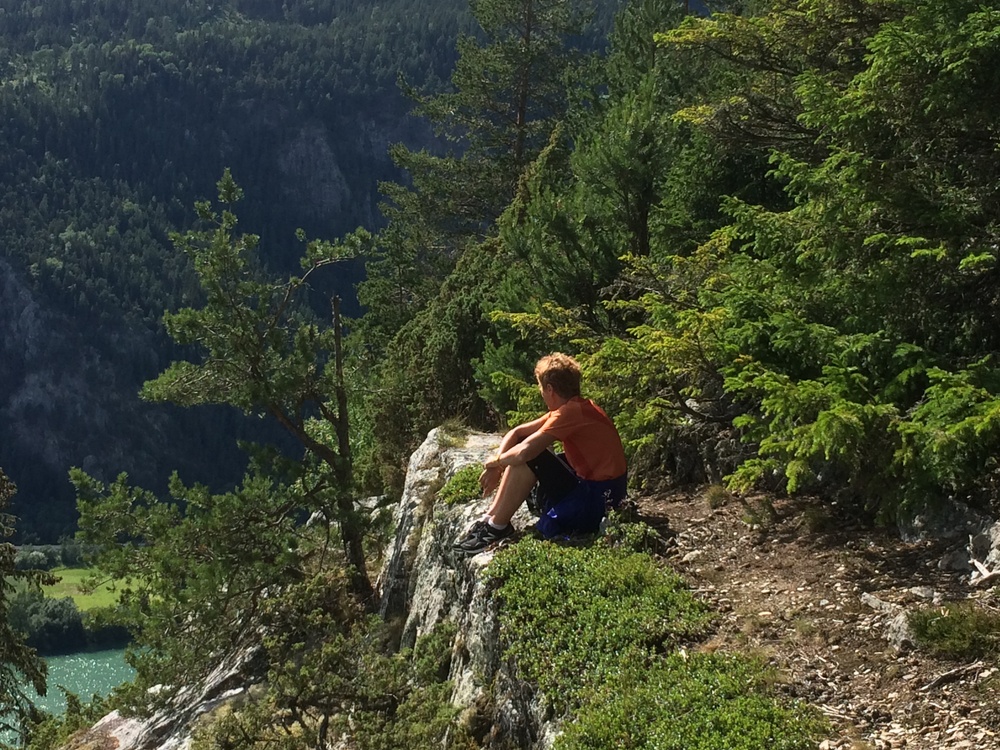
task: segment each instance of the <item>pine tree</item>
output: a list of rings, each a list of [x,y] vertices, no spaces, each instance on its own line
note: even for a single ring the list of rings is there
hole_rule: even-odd
[[[47,578],[36,571],[20,571],[15,568],[15,547],[8,542],[0,541],[0,733],[13,733],[22,737],[26,728],[25,723],[31,714],[32,705],[25,691],[29,685],[39,694],[44,696],[46,691],[46,668],[33,649],[26,645],[24,634],[11,629],[8,618],[8,607],[16,584],[37,585]],[[13,533],[13,518],[4,512],[16,491],[14,483],[0,469],[0,540],[9,538]]]
[[[145,398],[184,405],[227,404],[253,414],[271,417],[302,446],[309,456],[325,467],[336,493],[336,518],[355,592],[366,606],[372,606],[373,591],[368,576],[363,542],[364,524],[354,506],[353,474],[342,351],[342,332],[338,300],[333,301],[333,325],[320,326],[308,313],[303,300],[310,276],[322,267],[343,259],[343,249],[324,243],[312,243],[303,262],[306,274],[281,282],[262,280],[255,256],[257,237],[235,234],[237,219],[230,209],[242,195],[228,171],[217,186],[224,209],[218,214],[206,203],[198,204],[199,217],[213,228],[177,237],[178,246],[190,257],[205,294],[205,304],[199,309],[189,308],[164,316],[168,332],[178,344],[196,346],[205,354],[202,362],[177,361],[142,390]],[[351,239],[362,243],[365,235],[359,233]]]
[[[218,495],[199,485],[187,486],[174,474],[165,497],[131,485],[126,474],[107,484],[75,469],[70,476],[77,490],[82,538],[99,550],[95,566],[102,574],[121,583],[121,603],[115,616],[136,634],[136,648],[129,653],[138,675],[129,702],[136,711],[148,709],[147,688],[163,683],[157,702],[208,675],[224,660],[259,652],[269,634],[268,613],[284,596],[295,600],[299,586],[317,576],[336,581],[344,627],[375,608],[373,588],[368,576],[365,540],[372,519],[357,506],[338,300],[333,301],[333,322],[322,324],[305,300],[316,274],[354,253],[367,236],[361,231],[342,244],[309,242],[302,262],[305,273],[280,281],[266,277],[257,259],[258,238],[238,233],[233,206],[241,196],[228,171],[219,183],[220,210],[205,201],[196,208],[206,228],[175,237],[176,246],[190,257],[201,286],[203,305],[164,315],[167,331],[193,358],[175,362],[142,389],[144,398],[187,406],[221,403],[273,421],[296,440],[300,453],[285,444],[250,446],[250,468],[239,487]]]
[[[369,343],[386,341],[435,295],[438,287],[464,251],[493,232],[494,222],[513,197],[522,171],[539,154],[568,108],[570,85],[582,64],[582,52],[572,45],[585,27],[587,16],[581,0],[479,0],[471,6],[482,31],[482,37],[462,36],[458,44],[459,57],[448,92],[424,96],[409,88],[417,103],[415,113],[426,118],[453,151],[443,156],[396,146],[392,157],[409,175],[409,185],[385,184],[387,227],[378,236],[378,254],[367,263],[368,279],[359,286],[359,296],[368,311],[360,327]]]
[[[513,198],[526,168],[537,158],[568,110],[572,91],[583,68],[583,52],[574,46],[588,20],[581,0],[479,0],[471,6],[483,34],[462,37],[450,92],[417,97],[416,113],[425,117],[454,151],[442,156],[396,147],[393,158],[409,173],[409,185],[385,185],[387,226],[377,237],[377,254],[367,261],[367,278],[359,287],[359,298],[367,311],[354,330],[372,388],[367,413],[381,415],[380,430],[372,433],[378,462],[400,461],[431,425],[456,415],[481,424],[487,409],[478,392],[472,362],[482,350],[489,326],[484,301],[494,295],[498,280],[494,270],[508,258],[496,251],[497,220]],[[406,378],[400,378],[400,362],[411,368]],[[398,485],[399,471],[389,470],[392,485]],[[424,392],[414,384],[428,384]]]

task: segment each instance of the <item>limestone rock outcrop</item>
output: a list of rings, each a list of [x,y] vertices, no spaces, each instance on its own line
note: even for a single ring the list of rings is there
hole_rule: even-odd
[[[145,718],[123,716],[116,710],[105,716],[86,733],[74,737],[66,750],[184,750],[190,749],[193,732],[219,708],[237,703],[244,698],[251,685],[247,676],[256,654],[255,649],[235,653],[222,661],[201,685],[184,687],[167,708]]]
[[[499,436],[475,433],[459,436],[435,428],[410,459],[403,497],[394,512],[396,535],[385,555],[385,563],[377,582],[381,614],[386,620],[400,624],[400,646],[412,646],[418,638],[447,620],[457,626],[451,661],[452,703],[464,710],[463,718],[475,731],[486,749],[550,747],[557,727],[531,689],[518,679],[512,665],[502,657],[496,598],[481,573],[492,558],[492,550],[469,557],[452,550],[453,541],[485,510],[481,503],[449,505],[436,497],[439,491],[456,472],[469,464],[480,464],[498,448]],[[253,651],[231,655],[203,685],[185,687],[172,707],[148,719],[126,718],[113,711],[85,734],[76,737],[68,750],[96,747],[118,750],[189,750],[193,732],[220,708],[243,699],[251,687]],[[515,521],[521,528],[530,520],[523,509]]]
[[[491,727],[483,741],[485,746],[528,748],[549,747],[556,728],[546,718],[544,706],[533,695],[529,687],[518,680],[511,665],[502,660],[497,603],[481,573],[492,558],[492,550],[468,557],[454,551],[450,545],[486,509],[480,504],[449,506],[436,500],[437,492],[453,474],[468,464],[480,464],[495,451],[500,441],[496,435],[470,434],[459,440],[452,438],[440,429],[435,429],[410,459],[403,498],[395,513],[396,536],[378,583],[382,598],[381,614],[388,620],[402,618],[401,646],[409,646],[442,622],[451,621],[457,625],[450,679],[454,686],[451,702],[472,712],[487,712],[478,718]],[[514,521],[520,528],[531,521],[523,507]]]

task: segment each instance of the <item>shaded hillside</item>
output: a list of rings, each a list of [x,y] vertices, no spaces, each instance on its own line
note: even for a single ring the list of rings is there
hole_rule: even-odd
[[[225,485],[240,477],[242,461],[234,447],[237,417],[191,413],[139,404],[137,388],[181,353],[169,345],[159,323],[163,310],[197,302],[197,288],[185,259],[171,247],[168,234],[191,224],[194,201],[212,197],[223,168],[229,167],[245,189],[245,229],[262,235],[266,264],[285,270],[302,252],[293,232],[301,226],[309,236],[334,237],[359,225],[377,225],[378,180],[398,177],[388,155],[389,144],[401,141],[417,147],[431,143],[429,129],[407,115],[410,105],[396,86],[399,73],[420,87],[434,87],[450,73],[457,33],[469,23],[465,2],[426,3],[403,0],[374,6],[360,2],[221,3],[176,1],[40,4],[5,0],[0,5],[0,271],[4,292],[0,324],[0,460],[21,488],[13,511],[23,518],[18,531],[51,540],[70,529],[73,513],[67,468],[79,464],[105,477],[127,469],[138,482],[159,486],[174,467],[189,479]],[[338,290],[351,300],[358,270],[346,266],[322,281],[325,292]]]
[[[257,434],[235,418],[150,409],[134,397],[141,383],[187,353],[168,342],[160,323],[162,311],[199,303],[199,291],[187,261],[171,247],[170,233],[192,226],[195,202],[214,197],[216,180],[229,168],[245,194],[239,208],[243,230],[261,235],[261,263],[279,275],[295,270],[303,249],[296,230],[311,238],[333,239],[360,226],[381,228],[379,183],[409,181],[388,152],[394,143],[416,152],[444,152],[446,143],[427,120],[410,113],[413,103],[397,84],[401,78],[411,92],[431,93],[445,88],[457,59],[456,40],[482,36],[465,0],[397,0],[375,4],[354,0],[301,0],[277,4],[252,0],[112,0],[96,5],[69,0],[42,4],[0,0],[0,250],[5,284],[19,291],[7,299],[1,346],[12,354],[0,370],[0,460],[21,488],[13,511],[22,517],[18,532],[50,540],[70,530],[72,497],[65,476],[69,464],[83,465],[105,479],[125,468],[142,485],[160,487],[173,467],[187,479],[228,487],[240,476],[243,462],[231,447],[234,437]],[[360,263],[345,263],[314,280],[317,304],[339,292],[349,315],[359,313],[353,288],[364,272]],[[601,1],[572,43],[583,48],[601,48],[618,0]],[[25,325],[34,332],[32,346],[17,338]],[[446,146],[462,152],[462,135]]]

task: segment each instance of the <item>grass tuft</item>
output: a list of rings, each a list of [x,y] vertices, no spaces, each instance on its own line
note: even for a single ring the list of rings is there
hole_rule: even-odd
[[[718,484],[714,484],[707,487],[704,491],[703,498],[709,509],[715,510],[726,506],[733,500],[733,496],[731,492],[723,486]]]
[[[973,602],[957,602],[938,607],[920,609],[910,613],[909,620],[918,647],[936,656],[957,660],[972,660],[987,657],[996,657],[1000,652],[1000,614],[984,609]]]
[[[445,421],[440,427],[439,436],[439,442],[443,448],[461,448],[465,446],[468,438],[469,428],[459,420],[454,418]]]
[[[463,467],[454,474],[437,493],[437,498],[449,505],[465,503],[480,499],[482,495],[479,483],[479,478],[482,472],[482,467],[476,464]]]

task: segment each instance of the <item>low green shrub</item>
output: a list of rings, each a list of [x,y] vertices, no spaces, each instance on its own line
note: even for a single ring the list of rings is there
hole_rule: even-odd
[[[47,545],[35,545],[33,546],[23,546],[18,548],[14,561],[16,570],[50,570],[60,563],[59,548]]]
[[[920,609],[910,613],[908,619],[913,630],[917,647],[939,657],[958,660],[977,659],[1000,654],[1000,614],[984,609],[973,602],[955,602],[943,606]]]
[[[127,627],[118,622],[115,609],[110,607],[92,609],[81,612],[87,639],[87,647],[91,649],[102,650],[114,648],[123,648],[131,643],[132,636]]]
[[[773,675],[759,663],[743,658],[713,654],[695,654],[689,658],[673,655],[648,663],[626,663],[614,678],[591,691],[572,722],[568,722],[557,743],[558,750],[602,750],[606,748],[676,750],[804,750],[816,748],[816,738],[822,734],[822,727],[816,716],[799,705],[784,706],[773,698],[771,686]]]
[[[393,653],[391,626],[377,618],[360,616],[346,592],[346,579],[340,572],[322,573],[275,595],[266,602],[264,657],[268,665],[267,679],[251,691],[245,702],[203,721],[193,740],[193,750],[233,748],[244,750],[293,750],[346,745],[359,750],[448,747],[457,750],[473,750],[477,745],[459,719],[459,709],[450,703],[452,685],[448,681],[456,626],[446,622],[418,639],[414,647]]]
[[[514,659],[521,677],[537,686],[555,712],[567,713],[564,731],[554,746],[560,750],[608,748],[674,750],[799,750],[814,747],[823,730],[822,719],[804,707],[780,701],[773,691],[774,674],[753,660],[734,656],[698,654],[686,656],[686,648],[707,635],[714,617],[707,605],[695,598],[676,574],[659,566],[650,555],[633,552],[624,540],[649,541],[631,526],[609,528],[608,534],[589,547],[570,547],[529,539],[499,551],[486,572],[499,588],[502,645],[506,656]]]
[[[439,440],[442,447],[449,448],[459,448],[464,446],[467,442],[469,430],[468,426],[457,419],[452,418],[446,420],[440,425]]]
[[[24,750],[56,750],[67,746],[71,737],[78,731],[91,727],[107,714],[116,708],[113,696],[103,697],[94,694],[89,702],[84,702],[76,695],[60,687],[66,698],[66,710],[60,715],[41,713],[33,719],[23,746]]]
[[[730,503],[733,499],[732,493],[726,488],[720,484],[708,485],[703,494],[703,498],[707,505],[711,509],[716,509],[724,507]]]
[[[489,567],[488,575],[500,582],[502,636],[507,653],[514,657],[525,676],[543,690],[556,708],[565,709],[575,704],[588,683],[601,682],[620,669],[623,659],[642,659],[658,652],[669,651],[705,633],[713,617],[708,607],[690,594],[680,577],[657,566],[651,557],[601,543],[588,547],[567,547],[528,538],[497,555]]]
[[[87,636],[82,616],[71,598],[66,597],[58,599],[47,597],[39,589],[29,588],[18,591],[11,597],[8,612],[8,621],[11,627],[24,635],[28,644],[42,655],[51,655],[69,653],[85,649],[87,645]]]
[[[479,478],[482,472],[482,467],[477,464],[472,464],[459,469],[445,484],[437,494],[437,498],[449,505],[465,503],[481,498],[482,494],[479,482]]]
[[[27,644],[38,651],[40,655],[49,656],[76,652],[91,648],[116,648],[128,645],[131,636],[125,628],[114,623],[111,608],[81,611],[71,597],[51,597],[38,588],[20,588],[10,596],[7,617],[9,625],[24,636]]]

